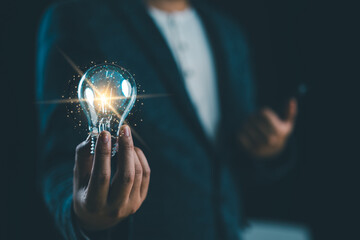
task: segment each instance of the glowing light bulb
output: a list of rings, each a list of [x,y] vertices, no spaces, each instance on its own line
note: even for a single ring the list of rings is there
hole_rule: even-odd
[[[82,108],[88,120],[89,130],[92,136],[92,140],[91,153],[93,154],[97,137],[100,132],[105,130],[110,132],[112,137],[113,147],[112,155],[116,154],[116,147],[115,140],[119,133],[120,128],[135,103],[137,94],[137,90],[135,81],[131,74],[123,68],[113,64],[101,64],[93,67],[87,70],[81,79],[78,88],[78,97]]]

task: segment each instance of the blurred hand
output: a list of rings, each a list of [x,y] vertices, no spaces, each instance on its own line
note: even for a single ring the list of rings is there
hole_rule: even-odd
[[[297,112],[297,103],[295,99],[291,99],[288,104],[285,119],[281,119],[275,112],[268,108],[264,108],[258,113],[248,119],[245,123],[239,135],[239,140],[242,147],[252,155],[256,157],[263,158],[271,157],[281,152],[285,146],[287,140],[293,129]]]
[[[90,155],[90,138],[77,146],[76,153],[74,170],[73,199],[73,208],[78,221],[83,229],[88,230],[102,230],[113,226],[128,216],[134,213],[139,209],[147,194],[150,177],[150,169],[146,158],[142,151],[138,148],[134,147],[129,126],[122,126],[118,140],[119,149],[116,156],[117,166],[116,173],[110,183],[111,169],[111,136],[109,132],[104,131],[100,134],[96,143],[95,154]]]

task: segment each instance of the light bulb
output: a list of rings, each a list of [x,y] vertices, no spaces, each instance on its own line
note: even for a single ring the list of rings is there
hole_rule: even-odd
[[[114,156],[117,148],[115,139],[119,134],[120,128],[136,101],[137,91],[135,80],[129,72],[123,68],[113,64],[104,64],[100,65],[97,65],[87,70],[82,77],[79,83],[78,90],[78,97],[82,108],[88,120],[89,130],[92,137],[91,153],[93,154],[97,137],[99,133],[105,130],[111,133],[113,143],[112,154]]]

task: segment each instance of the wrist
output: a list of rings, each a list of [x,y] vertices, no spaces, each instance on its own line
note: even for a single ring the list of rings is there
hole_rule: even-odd
[[[91,230],[84,226],[87,226],[83,224],[76,214],[74,210],[74,208],[72,208],[72,215],[73,215],[72,219],[75,231],[81,240],[95,240],[109,239],[109,233],[108,229],[98,230]]]

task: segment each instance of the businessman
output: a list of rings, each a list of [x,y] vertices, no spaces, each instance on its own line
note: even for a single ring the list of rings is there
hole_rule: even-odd
[[[50,7],[44,16],[39,31],[37,65],[37,97],[39,101],[61,98],[66,83],[75,73],[60,51],[64,53],[79,66],[85,66],[92,62],[114,61],[136,74],[136,81],[148,94],[165,93],[170,97],[146,99],[142,108],[129,117],[129,122],[143,121],[134,128],[143,141],[133,138],[129,126],[123,125],[118,138],[119,150],[112,160],[109,132],[102,132],[98,137],[94,156],[90,155],[89,139],[82,141],[82,136],[75,134],[71,122],[66,120],[66,108],[62,105],[39,105],[40,133],[40,183],[45,201],[59,229],[67,239],[240,239],[245,220],[241,202],[242,190],[245,186],[269,180],[290,168],[293,157],[288,143],[296,117],[296,100],[290,100],[283,118],[269,108],[257,109],[247,44],[242,33],[234,23],[205,2],[181,0],[121,0],[85,1],[58,3]]]

